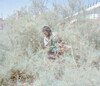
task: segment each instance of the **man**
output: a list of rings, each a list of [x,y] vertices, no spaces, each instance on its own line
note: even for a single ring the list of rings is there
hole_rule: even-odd
[[[55,59],[64,53],[65,48],[64,43],[61,38],[60,38],[56,32],[51,32],[53,31],[49,28],[51,27],[45,26],[42,28],[42,31],[44,36],[43,41],[43,45],[41,46],[45,49],[46,48],[48,48],[48,58],[51,59]]]

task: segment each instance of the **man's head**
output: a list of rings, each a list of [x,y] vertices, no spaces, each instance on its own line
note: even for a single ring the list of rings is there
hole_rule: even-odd
[[[50,37],[52,33],[52,29],[51,31],[50,27],[46,26],[45,25],[42,29],[42,31],[46,37]]]

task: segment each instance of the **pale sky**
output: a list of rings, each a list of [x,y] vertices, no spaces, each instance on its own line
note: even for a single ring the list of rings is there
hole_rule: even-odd
[[[30,6],[31,4],[31,0],[0,0],[0,17],[4,17],[5,18],[9,15],[13,14],[15,10],[19,10],[21,7]],[[95,3],[96,1],[100,2],[100,0],[85,0],[85,3],[88,4]],[[55,0],[59,3],[60,3],[63,1],[61,0]],[[47,0],[49,1],[49,3],[54,0]]]
[[[15,10],[18,10],[22,7],[31,5],[31,1],[29,0],[0,0],[0,17],[3,16],[3,17],[7,17],[7,16],[12,14]]]

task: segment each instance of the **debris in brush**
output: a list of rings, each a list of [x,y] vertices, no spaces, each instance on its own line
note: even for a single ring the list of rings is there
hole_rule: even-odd
[[[76,60],[77,67],[80,67],[80,61],[79,63],[80,57],[80,55],[76,55],[75,58],[75,62]]]
[[[91,62],[91,65],[97,69],[98,70],[100,70],[100,58],[98,58],[94,60]]]
[[[0,86],[8,86],[7,79],[5,78],[1,78],[0,76]]]
[[[56,73],[54,73],[55,79],[60,80],[62,80],[64,73],[62,70],[60,70]]]
[[[30,74],[28,74],[24,71],[16,70],[11,70],[10,80],[15,83],[18,81],[25,82],[27,82],[32,83],[36,78],[37,77]]]

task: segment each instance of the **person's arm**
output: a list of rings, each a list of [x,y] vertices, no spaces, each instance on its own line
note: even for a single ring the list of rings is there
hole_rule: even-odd
[[[40,47],[43,49],[45,49],[44,43],[44,39],[42,38],[41,37],[40,43]]]

